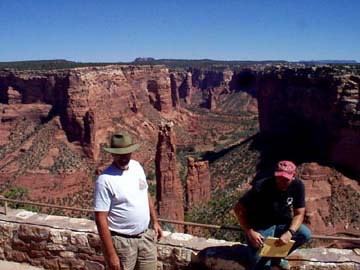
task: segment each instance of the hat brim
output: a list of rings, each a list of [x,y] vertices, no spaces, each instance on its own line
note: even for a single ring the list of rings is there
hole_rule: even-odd
[[[134,144],[132,145],[127,147],[121,148],[110,148],[104,147],[103,149],[108,152],[114,154],[126,154],[134,152],[140,145],[138,144]]]
[[[292,180],[294,178],[295,174],[296,173],[290,173],[283,171],[275,171],[275,176],[281,176],[286,178],[290,180]]]

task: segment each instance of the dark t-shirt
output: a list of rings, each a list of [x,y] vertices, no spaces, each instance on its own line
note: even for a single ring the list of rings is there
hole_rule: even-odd
[[[293,180],[287,190],[283,192],[277,189],[275,179],[274,177],[257,181],[249,191],[244,196],[240,198],[239,202],[246,208],[247,218],[250,227],[256,230],[259,229],[264,229],[273,225],[284,224],[290,224],[292,219],[292,213],[291,208],[301,208],[305,207],[305,189],[301,180],[297,179]]]

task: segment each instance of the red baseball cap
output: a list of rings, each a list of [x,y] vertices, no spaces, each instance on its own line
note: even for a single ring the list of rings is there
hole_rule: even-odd
[[[277,167],[275,172],[275,176],[281,176],[286,178],[290,180],[293,179],[294,176],[296,172],[296,165],[292,162],[290,161],[285,160],[278,162]]]

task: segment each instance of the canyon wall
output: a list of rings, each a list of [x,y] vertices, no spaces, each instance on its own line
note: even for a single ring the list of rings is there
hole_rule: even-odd
[[[277,141],[276,148],[278,152],[283,152],[284,156],[289,156],[301,162],[309,160],[321,160],[332,163],[353,173],[359,180],[360,174],[360,159],[354,157],[359,156],[360,150],[360,76],[347,73],[333,68],[317,67],[306,69],[274,69],[259,75],[257,83],[257,92],[260,127],[262,133],[271,137],[273,141]]]
[[[313,234],[328,235],[351,235],[356,237],[360,235],[360,215],[359,211],[360,205],[360,187],[357,182],[346,177],[332,168],[326,166],[322,166],[314,162],[301,164],[298,170],[298,175],[305,185],[306,195],[306,222],[309,224]],[[338,247],[352,247],[353,243],[337,241],[337,243],[327,243],[328,246],[334,245]],[[327,244],[322,243],[323,246]]]
[[[271,163],[281,158],[293,159],[297,164],[315,161],[336,168],[350,178],[360,179],[360,138],[360,76],[350,72],[328,67],[300,68],[272,67],[261,69],[227,69],[219,71],[189,68],[185,70],[169,71],[165,66],[106,66],[53,71],[0,71],[0,175],[3,180],[1,191],[12,185],[23,186],[35,191],[32,197],[38,200],[46,193],[64,202],[64,193],[76,204],[88,204],[92,197],[92,178],[95,174],[93,168],[109,162],[109,157],[102,152],[101,147],[108,143],[109,135],[115,130],[126,129],[142,147],[133,155],[147,167],[153,168],[153,162],[156,155],[157,193],[160,214],[165,218],[184,220],[183,192],[177,169],[176,158],[176,146],[193,147],[195,151],[219,151],[240,144],[248,134],[246,128],[255,126],[259,114],[261,133],[271,139],[260,149],[262,161],[271,157]],[[340,177],[324,177],[317,181],[309,176],[305,176],[310,198],[316,203],[310,205],[312,225],[320,220],[322,231],[332,233],[345,229],[335,219],[337,211],[332,206],[352,194],[345,189],[336,201],[330,202],[334,190],[349,184]],[[198,168],[189,161],[187,198],[190,206],[200,202],[206,202],[210,193],[210,184],[205,167]],[[316,204],[322,205],[326,201],[330,209],[318,214],[314,209]],[[175,126],[162,125],[158,134],[157,125],[164,120],[172,120]],[[231,172],[229,162],[216,169],[225,173]],[[86,199],[76,201],[75,193],[80,190],[86,194]],[[230,166],[238,168],[258,166],[239,162]],[[344,219],[350,226],[355,226],[347,215]],[[316,194],[318,187],[325,193]],[[226,187],[225,181],[220,186]]]
[[[221,106],[221,102],[229,91],[242,92],[250,92],[244,85],[255,85],[242,80],[243,73],[235,73],[229,69],[224,71],[210,71],[194,69],[179,71],[170,71],[164,66],[114,66],[76,68],[68,70],[46,71],[22,71],[6,70],[0,71],[0,104],[6,112],[12,109],[11,105],[40,104],[46,104],[38,121],[46,122],[55,116],[59,116],[62,127],[66,134],[68,141],[80,146],[83,152],[91,159],[99,161],[101,152],[100,145],[108,143],[109,134],[115,130],[124,128],[148,142],[156,139],[156,127],[161,119],[170,119],[182,127],[188,125],[188,117],[197,118],[183,109],[179,114],[182,99],[185,106],[204,107],[212,110],[216,109],[220,112],[231,107],[235,111],[247,106],[253,114],[257,114],[255,97],[237,96],[234,100],[240,100],[230,106],[228,103]],[[5,112],[3,116],[4,121],[11,121]],[[250,77],[256,76],[251,72]],[[245,106],[238,106],[240,103]]]
[[[76,68],[65,70],[39,71],[27,71],[5,70],[0,71],[0,159],[1,192],[5,192],[8,188],[21,186],[29,190],[29,198],[44,202],[56,202],[62,204],[76,204],[85,205],[90,203],[92,191],[92,179],[111,161],[111,156],[102,151],[102,147],[108,144],[110,135],[113,131],[125,129],[132,135],[135,141],[141,144],[140,149],[134,153],[134,158],[143,163],[147,171],[152,170],[156,150],[157,126],[163,119],[172,120],[177,131],[177,143],[182,146],[207,144],[213,146],[216,140],[214,135],[220,137],[225,129],[228,134],[238,131],[241,116],[221,115],[221,105],[219,111],[208,119],[207,110],[197,112],[189,110],[190,106],[196,109],[199,104],[206,103],[209,89],[213,92],[218,91],[214,96],[211,109],[215,109],[215,96],[220,103],[219,95],[221,86],[229,82],[232,73],[198,71],[194,70],[170,71],[164,66],[114,66]],[[78,196],[73,195],[79,190],[83,192]],[[38,184],[32,185],[35,177]],[[194,77],[192,73],[204,75]],[[233,106],[237,111],[240,106]],[[230,119],[224,122],[224,118]]]
[[[63,127],[70,142],[76,141],[80,143],[88,157],[97,160],[100,152],[99,145],[108,142],[108,135],[117,128],[121,128],[125,122],[129,125],[139,126],[143,128],[135,131],[143,131],[143,136],[150,135],[155,136],[155,130],[151,120],[145,114],[151,111],[151,107],[164,116],[170,115],[174,109],[171,92],[170,77],[167,68],[160,66],[151,67],[147,66],[138,67],[130,66],[108,66],[104,67],[79,68],[63,71],[51,71],[47,72],[33,71],[18,72],[14,71],[1,71],[0,76],[0,102],[4,104],[12,104],[16,103],[27,104],[42,103],[52,105],[47,118],[59,115]]]

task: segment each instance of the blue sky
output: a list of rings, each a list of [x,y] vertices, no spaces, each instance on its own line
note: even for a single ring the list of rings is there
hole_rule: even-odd
[[[303,0],[299,1],[293,0],[234,1],[228,0],[157,1],[85,0],[0,0],[0,61],[11,61],[49,59],[64,59],[85,62],[108,62],[131,61],[138,57],[145,57],[181,59],[252,60],[286,60],[291,61],[329,59],[352,59],[360,62],[360,0]]]

